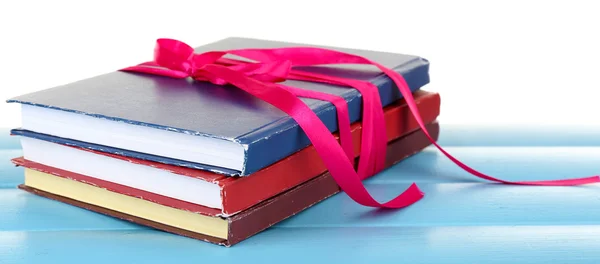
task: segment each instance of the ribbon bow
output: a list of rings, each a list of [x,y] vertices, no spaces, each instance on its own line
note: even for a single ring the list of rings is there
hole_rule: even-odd
[[[343,191],[356,202],[365,206],[389,208],[403,208],[420,200],[424,195],[414,183],[400,195],[385,203],[379,203],[368,193],[361,180],[379,172],[384,168],[387,141],[382,107],[377,87],[370,83],[351,79],[345,79],[293,69],[293,66],[307,66],[333,64],[366,64],[375,66],[392,79],[403,96],[421,130],[442,153],[462,169],[475,176],[491,181],[507,184],[556,186],[577,185],[600,182],[600,176],[560,180],[536,181],[506,181],[486,175],[466,165],[448,153],[430,136],[420,115],[410,89],[402,76],[378,63],[359,56],[332,50],[308,47],[301,47],[266,49],[244,49],[224,51],[212,51],[195,55],[193,48],[182,42],[170,39],[159,39],[155,48],[154,61],[123,69],[123,71],[138,72],[180,78],[190,77],[200,81],[208,81],[219,85],[230,84],[247,92],[285,112],[293,118],[304,131],[334,179]],[[338,96],[286,86],[280,83],[285,80],[299,80],[325,83],[355,88],[361,93],[363,100],[362,134],[360,158],[357,171],[354,168],[354,159],[347,106],[346,101]],[[340,139],[340,144],[310,108],[297,97],[305,97],[330,101],[336,106]],[[227,54],[231,54],[256,61],[251,62],[221,58]]]
[[[247,76],[260,81],[276,83],[286,80],[291,69],[291,62],[287,60],[281,61],[275,61],[267,63],[242,63],[241,61],[229,60],[218,60],[227,53],[221,52],[210,52],[199,54],[195,54],[192,47],[180,41],[169,39],[159,39],[155,48],[154,57],[154,61],[144,63],[140,65],[124,69],[124,70],[135,71],[143,70],[144,72],[177,78],[185,78],[190,77],[199,81],[207,81],[219,85],[224,85],[228,83],[225,80],[206,70],[206,65],[215,64],[226,66],[230,69],[240,72]],[[150,69],[143,69],[138,66],[147,67],[155,67]]]

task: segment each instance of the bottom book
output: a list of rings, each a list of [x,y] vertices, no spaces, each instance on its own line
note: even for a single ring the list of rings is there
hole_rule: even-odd
[[[25,183],[18,187],[34,194],[128,221],[147,226],[160,230],[225,246],[230,246],[238,243],[285,219],[290,217],[339,192],[339,187],[329,173],[325,173],[290,190],[230,217],[225,218],[208,216],[161,205],[137,198],[113,192],[88,184],[57,176],[25,166]],[[423,133],[418,130],[389,143],[387,149],[386,168],[426,148],[430,143]],[[433,138],[437,140],[439,133],[439,125],[436,121],[426,126]]]

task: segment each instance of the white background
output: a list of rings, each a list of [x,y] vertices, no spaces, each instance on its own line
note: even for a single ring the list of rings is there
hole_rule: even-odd
[[[238,36],[413,54],[430,60],[432,81],[425,89],[442,93],[443,102],[440,120],[445,123],[488,124],[538,124],[599,125],[596,104],[600,87],[600,39],[600,8],[592,1],[366,1],[216,1],[64,1],[0,1],[0,99],[4,100],[17,95],[51,87],[104,73],[151,59],[155,39],[162,37],[177,38],[195,47],[230,36]],[[0,103],[0,127],[15,127],[20,125],[18,105]]]

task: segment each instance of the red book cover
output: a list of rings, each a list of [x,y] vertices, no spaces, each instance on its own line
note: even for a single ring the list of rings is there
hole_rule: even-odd
[[[198,213],[214,216],[230,216],[295,187],[326,172],[327,170],[314,148],[309,146],[280,161],[253,174],[245,177],[232,177],[201,170],[182,167],[144,160],[136,159],[108,153],[79,148],[81,150],[159,169],[180,175],[191,177],[218,185],[220,189],[222,209],[212,208],[193,203],[175,199],[107,181],[47,166],[20,158],[12,159],[15,164],[84,182],[124,194],[137,197],[143,197],[147,200]],[[404,100],[403,99],[384,108],[388,143],[417,130],[418,126]],[[423,91],[416,91],[414,97],[424,122],[429,123],[435,121],[440,112],[440,94]],[[351,128],[354,146],[355,156],[359,156],[362,125],[356,121]]]

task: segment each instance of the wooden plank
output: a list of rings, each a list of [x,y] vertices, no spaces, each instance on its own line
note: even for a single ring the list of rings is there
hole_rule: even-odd
[[[23,169],[15,166],[10,160],[13,158],[18,157],[22,155],[22,151],[19,149],[0,149],[0,189],[5,188],[16,188],[17,184],[23,183]]]
[[[600,185],[580,187],[549,187],[470,183],[426,183],[419,185],[426,196],[417,203],[401,210],[377,210],[359,205],[353,201],[344,193],[338,194],[302,213],[281,223],[280,226],[293,227],[329,227],[352,226],[476,226],[499,225],[579,225],[600,224]],[[389,199],[408,187],[410,183],[395,183],[393,184],[368,184],[367,189],[382,201]]]
[[[18,189],[0,189],[0,231],[26,231],[49,230],[109,230],[122,229],[126,230],[141,229],[145,228],[125,221],[119,220],[99,214],[44,198],[39,197]]]
[[[435,150],[427,150],[366,181],[367,187],[382,201],[407,187],[410,182],[417,181],[427,196],[422,201],[406,209],[397,211],[382,211],[358,206],[342,193],[229,249],[149,229],[42,198],[14,189],[0,189],[0,263],[65,263],[84,258],[86,263],[162,263],[175,260],[228,263],[240,261],[264,262],[266,257],[273,262],[300,263],[314,262],[385,263],[597,263],[600,258],[600,206],[600,186],[566,187],[532,187],[485,184],[462,172]],[[475,142],[469,136],[457,134],[446,141],[461,147],[448,148],[451,153],[484,172],[508,179],[547,179],[594,175],[600,155],[600,147],[561,148],[547,147],[503,147],[494,144],[513,142],[526,146],[545,143],[556,146],[578,145],[598,139],[596,135],[562,136],[557,133],[536,139],[536,133],[514,134],[515,128],[508,128],[501,131],[514,131],[496,138],[473,135]],[[22,181],[22,169],[12,167],[8,161],[20,151],[0,151],[0,186],[13,186]],[[499,147],[463,147],[492,144]],[[462,143],[463,138],[473,143]]]
[[[69,263],[76,259],[90,263],[168,263],[173,261],[191,263],[237,263],[241,260],[248,263],[409,263],[414,264],[427,263],[450,264],[479,263],[494,264],[517,263],[542,264],[549,263],[562,263],[595,264],[600,258],[600,226],[546,226],[526,227],[522,226],[492,227],[401,227],[301,228],[272,228],[231,248],[225,248],[194,240],[150,230],[118,231],[8,232],[0,232],[0,263]]]
[[[12,136],[10,136],[10,129],[0,127],[0,150],[5,149],[20,149],[20,143],[18,137]]]
[[[600,146],[600,129],[600,125],[563,125],[559,124],[553,125],[473,125],[451,124],[441,124],[440,129],[441,129],[439,141],[443,146]]]
[[[447,151],[468,165],[484,173],[507,180],[529,180],[560,179],[591,176],[600,174],[598,163],[600,159],[600,147],[446,147]],[[430,147],[423,151],[372,178],[365,180],[369,183],[397,183],[412,182],[423,183],[428,182],[437,183],[460,182],[487,182],[467,173],[453,163],[434,147]]]

